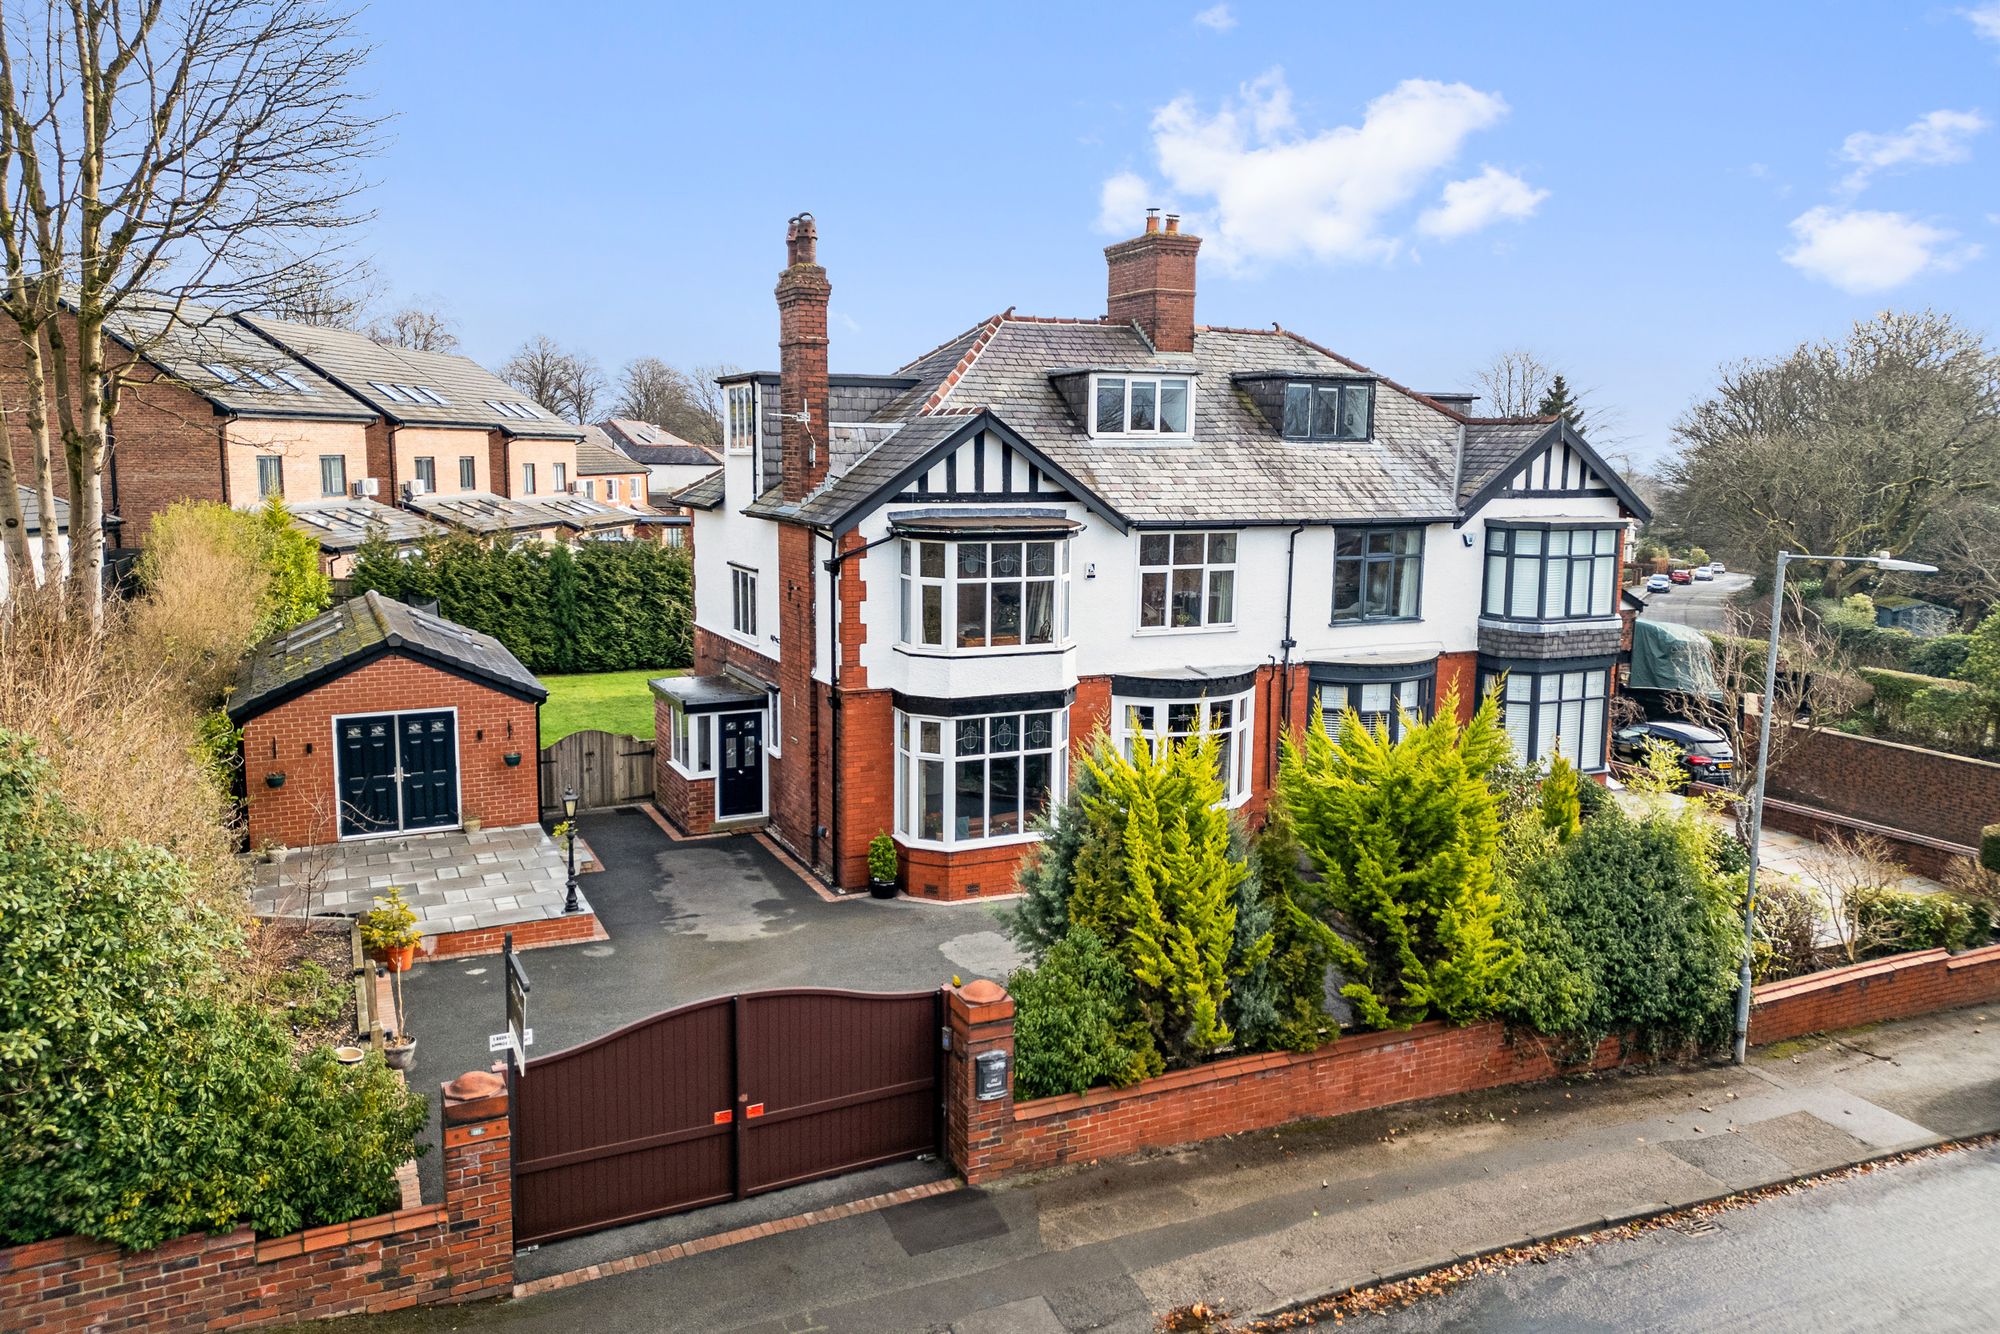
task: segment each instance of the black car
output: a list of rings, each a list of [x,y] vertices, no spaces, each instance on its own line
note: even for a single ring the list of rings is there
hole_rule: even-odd
[[[1678,752],[1683,766],[1694,781],[1726,786],[1735,767],[1735,757],[1727,738],[1712,729],[1680,721],[1654,721],[1648,720],[1617,729],[1612,738],[1614,755],[1618,760],[1631,764],[1643,764],[1649,745],[1655,741],[1665,743]]]

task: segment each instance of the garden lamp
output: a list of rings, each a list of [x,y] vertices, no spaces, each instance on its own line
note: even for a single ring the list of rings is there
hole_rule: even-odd
[[[574,819],[578,803],[578,795],[574,788],[566,788],[562,797],[562,805],[565,815],[568,872],[564,910],[565,914],[580,912],[575,857],[575,832]]]
[[[1893,557],[1885,551],[1872,555],[1815,556],[1781,550],[1777,555],[1773,587],[1763,693],[1760,704],[1759,735],[1748,839],[1748,874],[1744,916],[1744,932],[1733,1038],[1733,1063],[1742,1065],[1746,1056],[1751,996],[1754,924],[1771,725],[1780,643],[1786,568],[1794,560],[1827,563],[1867,564],[1888,573],[1936,574],[1937,566]]]

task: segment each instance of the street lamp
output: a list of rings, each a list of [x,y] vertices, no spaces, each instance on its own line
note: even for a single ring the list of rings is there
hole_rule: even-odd
[[[1767,768],[1787,565],[1794,560],[1869,565],[1886,572],[1936,574],[1937,566],[1890,557],[1886,552],[1871,556],[1815,556],[1781,550],[1777,555],[1773,589],[1763,695],[1760,704],[1759,734],[1748,840],[1748,878],[1744,917],[1743,955],[1740,970],[1733,1039],[1733,1063],[1742,1065],[1746,1055],[1751,993],[1755,910]]]
[[[568,870],[564,914],[575,913],[581,910],[576,873],[575,850],[575,818],[578,802],[578,796],[574,788],[567,788],[563,793],[562,804],[565,815]]]

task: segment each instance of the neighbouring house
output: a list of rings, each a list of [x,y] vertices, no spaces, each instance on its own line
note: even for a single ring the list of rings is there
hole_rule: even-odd
[[[351,496],[345,499],[287,502],[286,508],[295,525],[309,532],[319,544],[322,571],[334,579],[344,578],[352,573],[356,555],[368,536],[380,536],[406,555],[422,540],[445,533],[445,527],[408,508],[386,505],[371,499]]]
[[[489,371],[463,356],[386,347],[359,333],[250,316],[243,321],[275,345],[306,362],[373,411],[367,441],[369,470],[393,498],[487,492],[518,499],[565,494],[574,477],[581,428],[562,420]]]
[[[652,503],[656,509],[667,509],[666,497],[720,467],[722,459],[713,447],[687,440],[653,424],[635,420],[613,418],[597,424],[612,445],[645,467],[650,475],[649,491],[658,498]]]
[[[1399,709],[1423,715],[1450,690],[1466,716],[1484,690],[1501,689],[1506,731],[1525,760],[1562,752],[1590,773],[1604,770],[1613,668],[1620,653],[1619,566],[1630,526],[1649,512],[1627,483],[1562,419],[1472,416],[1469,399],[1421,394],[1289,330],[1216,328],[1195,322],[1197,238],[1150,215],[1143,234],[1108,248],[1107,314],[1073,319],[994,314],[886,375],[828,374],[828,284],[810,214],[792,220],[778,288],[780,371],[728,375],[723,473],[676,493],[695,513],[695,673],[657,682],[657,801],[686,829],[762,824],[820,874],[843,887],[864,884],[870,837],[895,837],[905,892],[944,899],[1009,892],[1035,816],[1068,787],[1072,748],[1103,728],[1116,744],[1212,731],[1230,806],[1258,815],[1273,783],[1280,736],[1301,733],[1317,708],[1398,726]]]
[[[45,573],[43,550],[44,519],[34,488],[20,485],[17,490],[24,528],[29,544],[29,556],[35,581],[41,581]],[[57,535],[61,559],[57,577],[62,577],[68,573],[68,507],[65,501],[57,497],[47,523]],[[0,559],[0,602],[9,596],[9,574],[6,562]]]
[[[585,433],[577,449],[577,495],[629,509],[649,509],[649,473],[647,467],[621,451],[601,426],[587,425],[579,429]]]
[[[547,690],[498,640],[370,591],[263,643],[249,656],[226,707],[230,721],[242,730],[248,831],[251,844],[297,847],[350,839],[457,828],[473,818],[493,827],[534,824],[539,817],[538,716]]]

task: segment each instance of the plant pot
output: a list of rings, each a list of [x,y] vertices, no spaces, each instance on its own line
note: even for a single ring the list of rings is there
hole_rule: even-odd
[[[391,972],[401,972],[409,970],[413,965],[417,947],[415,943],[390,949],[379,949],[372,951],[373,957]]]
[[[897,894],[897,882],[894,878],[886,879],[871,877],[870,882],[870,893],[873,898],[883,900],[893,899]]]
[[[265,858],[271,865],[282,865],[288,857],[289,849],[282,846],[273,846],[265,849]]]
[[[396,1070],[407,1072],[412,1066],[416,1041],[415,1037],[409,1037],[400,1043],[388,1043],[384,1049],[384,1058],[389,1067]]]
[[[467,834],[476,834],[480,832],[483,826],[482,820],[475,818],[462,820],[462,831]]]
[[[342,1064],[348,1066],[358,1065],[363,1059],[365,1054],[362,1048],[351,1045],[342,1045],[334,1048],[334,1053],[338,1061]]]

